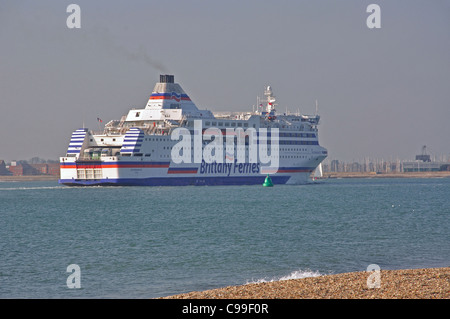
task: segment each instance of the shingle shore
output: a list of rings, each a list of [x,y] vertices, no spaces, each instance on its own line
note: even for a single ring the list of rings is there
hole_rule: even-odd
[[[373,273],[365,272],[356,272],[288,280],[250,284],[239,286],[232,286],[211,290],[187,293],[165,297],[165,299],[373,299],[450,299],[450,267],[440,268],[412,269],[404,270],[380,270],[380,288],[369,288],[367,279]]]

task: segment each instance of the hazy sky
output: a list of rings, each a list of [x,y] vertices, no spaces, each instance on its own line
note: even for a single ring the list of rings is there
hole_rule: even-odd
[[[205,0],[123,1],[34,1],[0,0],[0,160],[29,159],[35,156],[53,160],[65,154],[72,131],[83,126],[98,130],[97,116],[105,123],[126,114],[131,107],[143,108],[161,72],[172,74],[199,108],[205,108],[215,111],[250,111],[266,85],[271,85],[278,100],[278,110],[314,114],[317,99],[322,122],[319,130],[320,144],[328,149],[330,158],[351,161],[366,157],[390,159],[413,159],[424,144],[433,155],[450,156],[450,0],[427,0],[365,1],[307,0],[245,0],[209,1]],[[68,29],[66,7],[73,2],[81,7],[81,29]],[[381,7],[381,29],[368,29],[366,7],[373,2]]]

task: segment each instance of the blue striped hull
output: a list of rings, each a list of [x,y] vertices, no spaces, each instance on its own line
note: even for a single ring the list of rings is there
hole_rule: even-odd
[[[232,176],[228,177],[181,177],[149,178],[139,178],[127,179],[123,178],[117,179],[82,180],[74,179],[60,179],[59,183],[70,186],[204,186],[227,185],[262,185],[265,179],[265,175],[261,175],[259,176],[248,176],[236,177]],[[285,184],[289,180],[290,176],[270,176],[274,184]]]

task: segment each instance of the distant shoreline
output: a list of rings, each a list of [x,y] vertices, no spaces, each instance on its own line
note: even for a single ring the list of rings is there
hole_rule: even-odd
[[[323,173],[323,179],[332,178],[441,178],[450,177],[450,171],[438,171],[436,172],[400,172],[386,173],[364,172],[329,172]]]
[[[391,173],[385,173],[365,172],[329,172],[323,173],[323,177],[319,179],[348,178],[450,178],[450,171],[440,171],[436,172],[413,172]],[[37,181],[57,181],[59,178],[59,176],[49,175],[26,175],[24,176],[0,176],[0,182],[5,182],[12,181],[16,182]]]
[[[8,181],[15,182],[36,181],[58,181],[59,177],[60,176],[48,175],[27,175],[25,176],[0,176],[0,182],[10,182]]]

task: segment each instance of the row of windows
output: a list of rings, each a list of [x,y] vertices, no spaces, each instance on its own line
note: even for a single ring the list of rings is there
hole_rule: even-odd
[[[167,138],[146,138],[143,140],[148,141],[167,141],[171,139]],[[101,138],[101,142],[104,142],[104,140],[105,139]],[[116,141],[116,138],[113,138],[112,141]],[[93,142],[93,139],[90,139],[90,142]],[[138,140],[136,141],[140,141],[142,140]]]
[[[219,127],[248,127],[249,122],[238,122],[234,121],[226,122],[212,122],[206,121],[205,124],[205,126],[210,127],[208,126],[214,127],[218,126]],[[192,121],[187,122],[187,126],[192,127],[194,126]],[[302,130],[304,129],[303,125],[301,126],[295,126],[295,128],[299,128]],[[256,128],[256,124],[253,124],[253,128]],[[286,128],[285,124],[284,126],[283,124],[282,128]],[[296,134],[294,133],[285,133],[288,134]]]
[[[102,169],[77,169],[77,179],[101,179],[103,174],[102,173]]]
[[[311,138],[315,138],[317,134],[313,133],[296,133],[284,132],[280,132],[278,136],[281,137],[296,137]],[[223,135],[227,133],[227,129],[220,129]],[[197,135],[196,131],[192,130],[190,130],[190,134],[193,135]],[[267,136],[271,136],[271,131],[267,131]],[[205,133],[206,129],[203,129],[203,134]]]
[[[286,140],[282,140],[278,141],[278,144],[283,145],[318,145],[318,141],[306,141]],[[143,140],[148,141],[163,141],[163,140],[167,141],[167,139],[159,138],[146,138]],[[245,138],[245,145],[249,145],[249,140],[247,135]],[[234,144],[237,145],[237,139],[235,136],[234,140]],[[271,144],[271,140],[269,139],[268,138],[267,143],[267,144]],[[229,140],[225,138],[223,139],[224,143],[228,141]],[[207,145],[208,141],[203,141],[205,145],[206,143]],[[173,141],[175,143],[179,141]],[[163,148],[166,149],[166,147]]]
[[[168,141],[171,139],[165,138],[144,138],[145,141]]]
[[[308,149],[304,148],[274,148],[273,151],[288,151],[297,152],[308,151]],[[122,156],[130,156],[132,155],[138,157],[143,157],[141,156],[149,157],[153,154],[148,153],[144,155],[143,153],[132,153],[134,154],[128,153],[123,153]],[[269,149],[265,147],[264,147],[260,149],[262,150],[260,151],[266,151]],[[244,150],[244,148],[243,147],[239,147],[235,149],[238,150]],[[170,150],[174,147],[168,147],[164,149]],[[180,147],[178,148],[174,148],[177,150],[181,150],[182,148]],[[246,150],[250,149],[247,147],[245,147],[245,151]],[[191,147],[191,150],[194,150],[194,147]],[[227,149],[221,149],[224,151]],[[162,156],[164,155],[160,155],[160,157]],[[302,158],[301,156],[298,158]],[[270,150],[272,150],[271,147]],[[154,150],[151,151],[154,152]]]
[[[279,144],[282,145],[318,145],[318,141],[279,141]],[[269,142],[268,144],[270,144]]]
[[[308,156],[300,155],[290,155],[286,156],[280,156],[280,158],[304,158],[302,159],[308,158]]]
[[[316,136],[315,134],[309,133],[279,133],[279,137],[298,137],[315,138]],[[145,141],[168,141],[168,138],[144,138]],[[316,144],[309,144],[306,143],[302,145],[318,145]],[[111,140],[116,141],[115,137]],[[102,137],[101,141],[103,142],[104,140]],[[90,139],[91,142],[93,142],[93,139]],[[248,136],[246,136],[246,139],[248,139]],[[193,134],[192,130],[191,133],[192,134]],[[270,145],[270,140],[269,143]]]
[[[89,178],[94,178],[96,179],[101,178],[101,169],[100,172],[91,172],[87,170],[86,169],[86,173],[82,170],[78,170],[77,172],[79,177],[77,177],[82,179]],[[302,155],[283,155],[279,157],[282,158],[308,158],[308,156]],[[148,154],[136,153],[132,155],[135,157],[141,157],[145,156],[146,157],[150,157],[151,155],[152,154]],[[169,158],[172,156],[168,154],[162,154],[158,156],[161,158]],[[122,156],[131,156],[131,154],[122,154]],[[84,177],[87,176],[89,177]]]
[[[278,148],[274,147],[273,150],[288,151],[308,151],[308,149],[304,148]],[[238,147],[234,149],[241,150],[245,149],[242,147]],[[183,148],[181,147],[175,147],[176,150],[180,150]],[[262,147],[261,150],[267,150],[267,148],[266,147]],[[168,147],[165,149],[170,150],[174,147]],[[193,150],[195,148],[191,146],[191,150]],[[247,146],[245,148],[247,150],[250,148]],[[218,150],[222,149],[219,147],[217,147]],[[226,150],[226,148],[221,148],[223,149],[221,150]],[[198,147],[197,149],[199,149]],[[154,153],[154,150],[153,151]]]
[[[212,121],[214,122],[206,121],[205,124],[205,126],[209,126],[214,127],[218,126],[221,127],[248,127],[248,122],[243,122],[245,123],[233,121],[227,122],[218,122]],[[193,127],[194,125],[192,121],[189,121],[187,124],[188,126]],[[253,128],[254,127],[257,125],[253,124]]]
[[[311,138],[315,138],[316,136],[316,134],[312,133],[279,133],[279,137],[300,137]]]

